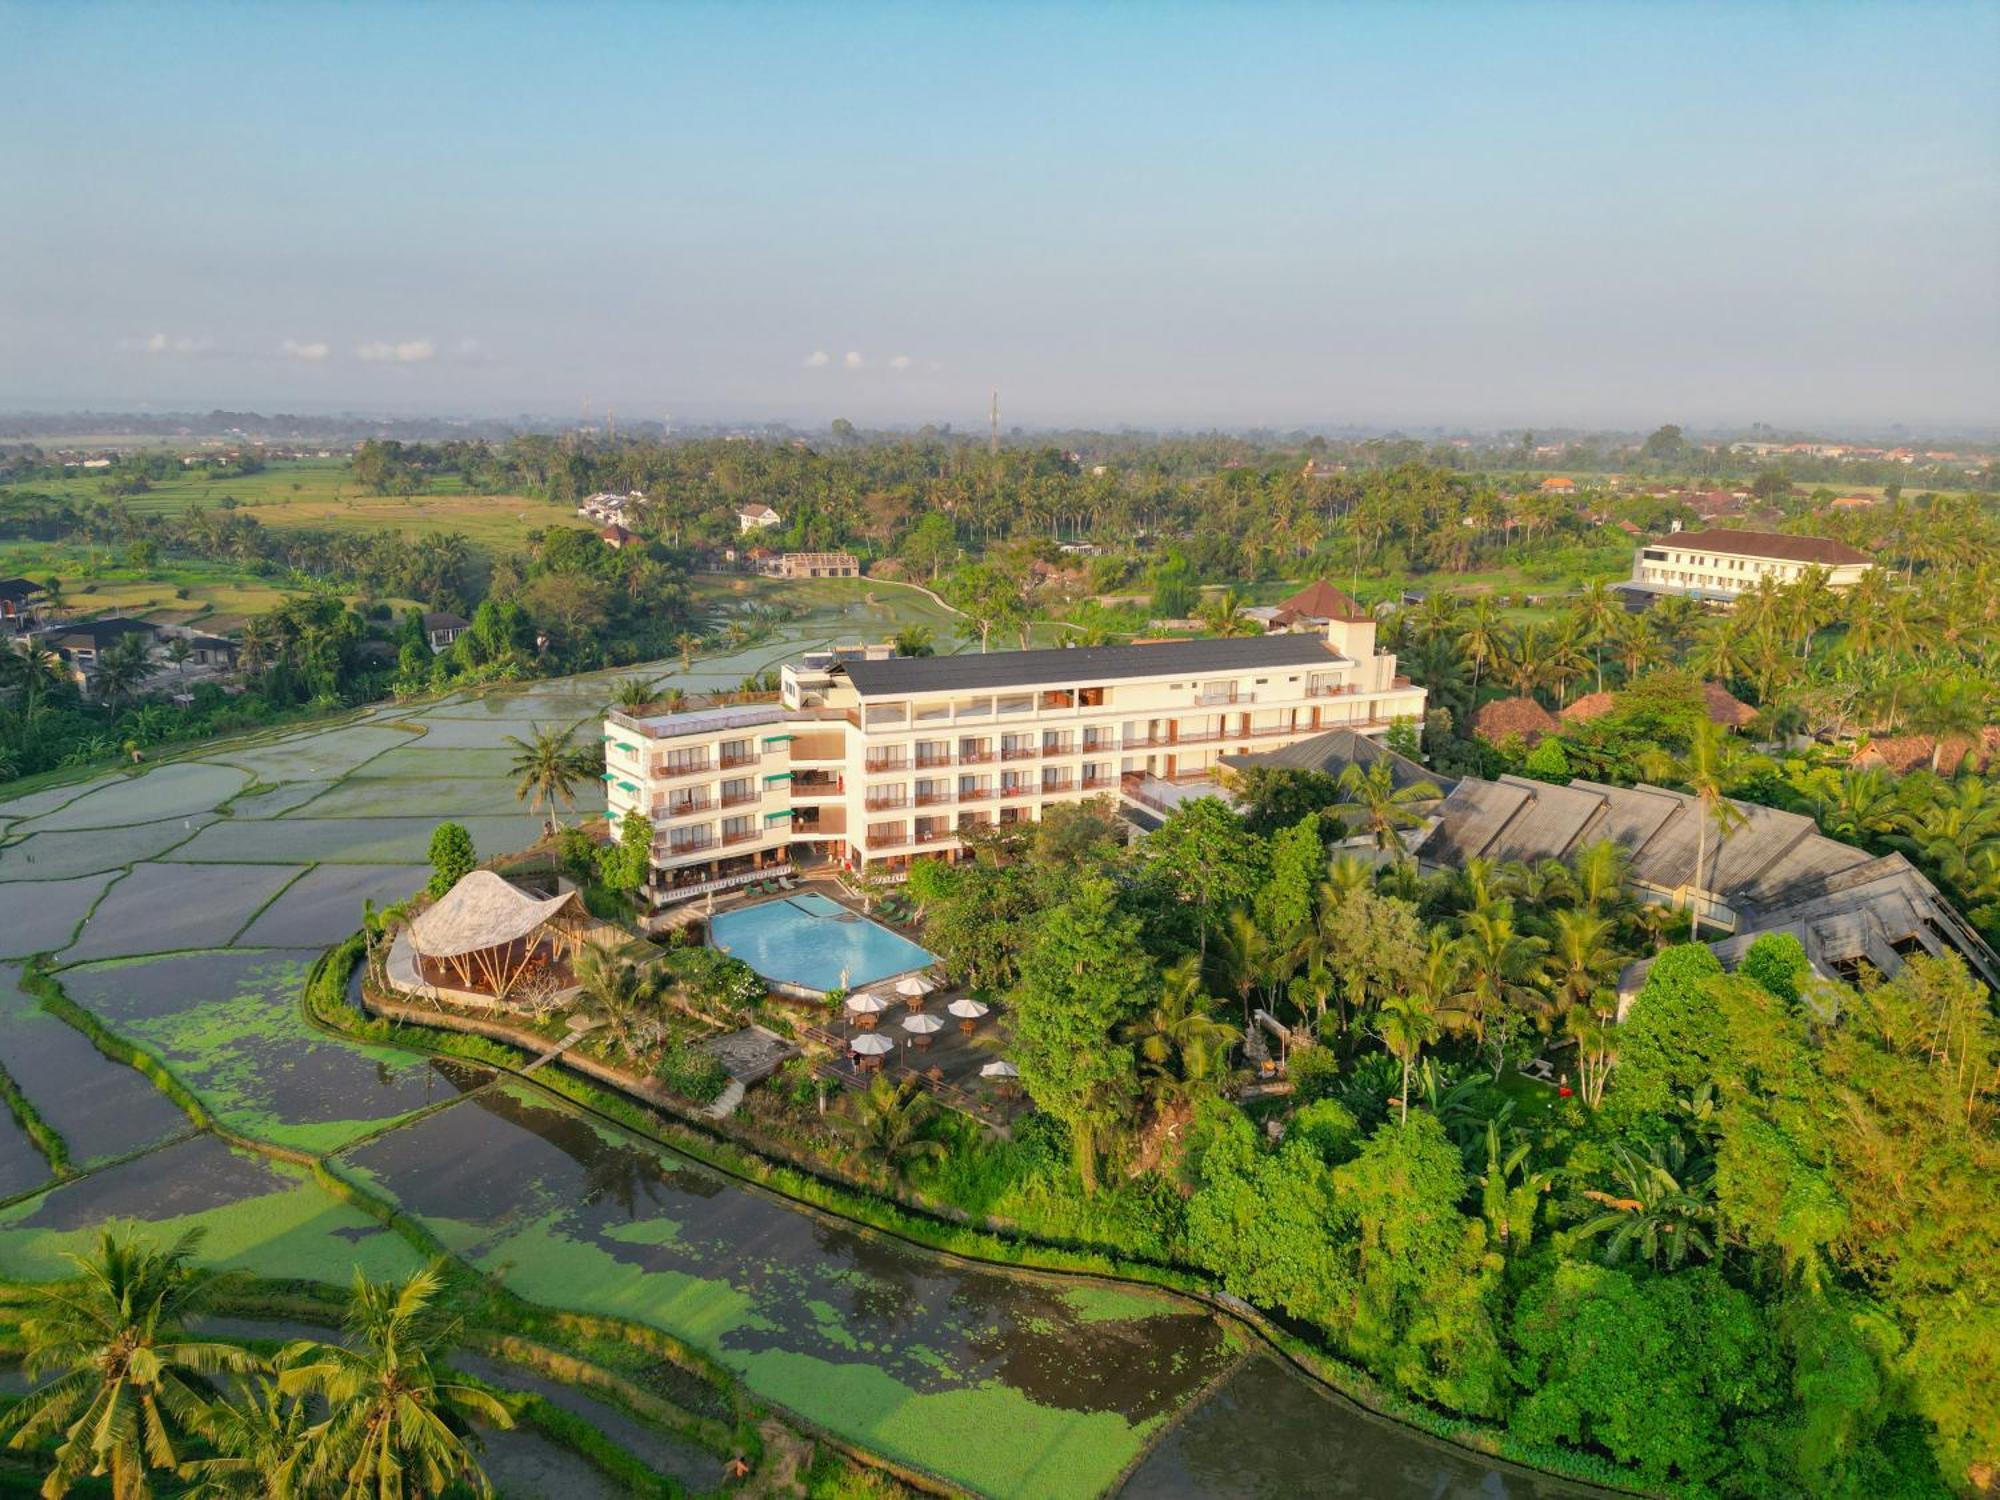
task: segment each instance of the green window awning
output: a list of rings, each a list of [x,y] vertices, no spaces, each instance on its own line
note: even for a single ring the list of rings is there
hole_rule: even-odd
[[[781,782],[793,780],[793,773],[789,771],[765,774],[764,781],[767,786]]]
[[[615,784],[621,789],[631,793],[637,793],[639,789],[635,784],[621,780]]]
[[[793,815],[791,810],[787,809],[764,813],[765,821],[769,823],[781,819],[789,819]]]
[[[615,780],[615,773],[608,771],[602,774],[601,779],[608,783]]]
[[[794,735],[788,733],[765,736],[762,742],[766,746],[783,743],[789,743],[795,739]]]
[[[614,741],[615,747],[629,754],[639,754],[638,747],[622,742],[618,742]]]

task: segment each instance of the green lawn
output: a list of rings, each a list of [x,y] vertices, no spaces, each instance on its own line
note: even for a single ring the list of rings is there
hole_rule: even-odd
[[[560,525],[589,526],[570,506],[518,496],[478,496],[462,493],[455,480],[436,480],[430,493],[411,497],[377,496],[356,482],[345,460],[278,462],[253,475],[220,479],[204,472],[155,484],[147,493],[125,497],[124,505],[135,514],[176,515],[196,505],[218,508],[227,500],[268,527],[405,532],[413,536],[455,530],[495,552],[523,547],[527,531]],[[105,499],[102,476],[89,475],[17,485],[19,493],[52,494],[80,502]]]

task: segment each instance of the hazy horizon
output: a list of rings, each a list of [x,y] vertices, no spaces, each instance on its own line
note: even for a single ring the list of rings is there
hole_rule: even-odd
[[[1740,427],[1991,431],[2000,402],[2000,8],[1984,5],[1124,7],[222,7],[0,4],[0,113],[15,207],[0,246],[0,409],[201,409],[485,416],[615,410],[622,421],[982,426],[995,387],[1007,427]]]

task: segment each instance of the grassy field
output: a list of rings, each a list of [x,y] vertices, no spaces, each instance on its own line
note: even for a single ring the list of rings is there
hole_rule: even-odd
[[[374,495],[356,482],[345,460],[281,462],[246,477],[219,478],[203,473],[159,483],[143,494],[126,497],[124,504],[135,514],[178,514],[196,505],[215,507],[227,499],[268,527],[385,530],[417,535],[453,530],[494,551],[505,551],[523,546],[526,531],[559,525],[588,526],[569,506],[517,496],[466,495],[452,480],[439,481],[434,492],[410,497]],[[18,486],[21,491],[56,495],[80,502],[104,499],[102,476],[94,474]]]
[[[53,575],[62,581],[65,610],[80,617],[114,614],[147,618],[157,623],[192,624],[224,634],[234,630],[249,616],[267,611],[299,591],[275,580],[260,578],[238,565],[221,561],[163,560],[143,569],[118,562],[117,551],[70,543],[0,542],[0,576],[21,576],[41,580]],[[390,600],[396,610],[417,606],[413,600]]]

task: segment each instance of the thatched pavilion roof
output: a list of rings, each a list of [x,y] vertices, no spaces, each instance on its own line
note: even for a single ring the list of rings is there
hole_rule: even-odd
[[[473,870],[456,883],[451,890],[411,922],[409,931],[412,946],[421,957],[444,959],[497,948],[529,937],[544,925],[566,912],[584,913],[580,896],[574,891],[546,899],[532,897],[490,870]]]

